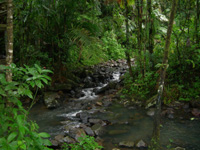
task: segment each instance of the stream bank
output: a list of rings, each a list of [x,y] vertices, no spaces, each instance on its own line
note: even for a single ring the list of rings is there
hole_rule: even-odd
[[[45,102],[47,105],[36,104],[32,109],[30,113],[30,119],[35,120],[40,127],[40,131],[50,133],[54,148],[58,148],[65,142],[70,143],[74,143],[83,133],[95,137],[99,143],[105,147],[105,150],[118,149],[122,150],[131,149],[146,149],[150,142],[153,126],[153,117],[155,109],[153,108],[148,109],[140,108],[134,105],[129,106],[120,104],[119,105],[120,97],[117,92],[123,84],[119,77],[126,72],[127,67],[124,61],[120,61],[115,63],[111,62],[106,65],[103,64],[97,67],[99,69],[94,68],[95,72],[91,72],[81,80],[82,82],[79,87],[72,89],[68,91],[64,90],[51,91],[47,97],[52,98],[50,102]],[[162,121],[161,140],[163,147],[167,149],[167,146],[176,147],[183,147],[192,150],[199,150],[200,130],[199,131],[200,122],[198,118],[199,112],[199,108],[192,108],[197,106],[198,103],[193,105],[186,103],[174,102],[176,103],[163,107],[162,115],[163,117]],[[52,108],[47,110],[46,106]],[[194,118],[193,121],[189,119]]]

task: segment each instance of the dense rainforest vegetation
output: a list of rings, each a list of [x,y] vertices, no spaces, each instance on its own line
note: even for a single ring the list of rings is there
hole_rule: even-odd
[[[145,105],[147,101],[157,98],[162,99],[162,103],[169,104],[175,101],[200,101],[200,7],[200,0],[91,0],[28,0],[24,1],[16,0],[0,0],[0,60],[1,66],[0,83],[0,149],[33,149],[49,149],[45,146],[50,145],[49,140],[43,139],[49,136],[45,133],[37,133],[37,124],[27,121],[28,111],[23,108],[21,100],[28,96],[32,101],[30,109],[35,102],[38,91],[51,81],[51,87],[58,83],[63,83],[76,85],[80,84],[80,80],[83,73],[88,68],[110,60],[116,61],[120,59],[126,60],[128,67],[128,72],[124,75],[123,86],[118,92],[121,94],[121,99],[132,101],[142,101]],[[161,99],[157,101],[157,107],[161,104]],[[153,143],[152,148],[159,149]],[[134,59],[134,66],[130,61]]]

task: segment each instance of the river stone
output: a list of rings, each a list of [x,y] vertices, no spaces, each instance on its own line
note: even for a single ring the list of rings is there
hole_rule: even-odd
[[[74,143],[76,143],[74,142],[76,141],[68,136],[64,137],[63,140],[64,142],[69,144]]]
[[[83,130],[85,130],[86,134],[90,136],[94,136],[95,135],[93,131],[90,127],[87,127]]]
[[[101,124],[96,124],[92,126],[92,129],[97,136],[101,135],[103,132],[103,130]]]
[[[82,112],[84,113],[80,113],[80,118],[83,123],[88,123],[88,120],[90,116],[90,114],[86,112]]]
[[[152,117],[153,116],[155,115],[155,109],[150,109],[147,111],[147,115]]]
[[[52,146],[53,146],[57,147],[59,144],[59,142],[55,140],[51,140]]]
[[[119,146],[132,148],[133,146],[134,148],[134,142],[130,141],[123,141],[119,143]]]
[[[99,119],[89,119],[89,122],[93,124],[96,124],[101,122],[101,120]]]
[[[136,145],[136,147],[140,148],[145,147],[147,147],[147,144],[142,140],[140,140]]]
[[[60,106],[60,104],[58,100],[60,97],[61,96],[57,94],[59,93],[51,92],[45,92],[44,97],[44,102],[47,108],[56,108]]]
[[[79,137],[85,136],[86,134],[84,130],[79,128],[72,128],[71,130],[70,128],[68,135],[77,141],[78,141]]]
[[[63,142],[64,135],[57,135],[56,137],[55,135],[55,140],[59,142],[59,143],[63,143],[64,141]]]

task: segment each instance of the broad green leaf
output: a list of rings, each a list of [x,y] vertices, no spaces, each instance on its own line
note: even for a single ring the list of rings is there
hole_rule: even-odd
[[[33,99],[33,97],[32,92],[28,89],[26,89],[24,94],[28,96],[29,98]]]
[[[43,77],[49,80],[51,80],[51,78],[49,76],[45,75],[43,75]]]
[[[43,143],[45,146],[51,146],[53,144],[49,141],[51,140],[45,139],[44,138]]]
[[[22,141],[18,141],[18,146],[21,148],[19,149],[26,150],[26,146],[24,142]]]
[[[38,86],[40,89],[43,85],[40,80],[37,80],[35,81],[37,86]]]
[[[41,67],[36,64],[34,66],[36,67],[39,73],[43,72],[42,71]]]
[[[48,80],[44,78],[39,78],[46,84],[48,84]]]
[[[42,132],[37,135],[44,138],[47,138],[51,136],[47,133],[43,132]]]
[[[0,95],[5,96],[6,96],[6,94],[4,90],[0,87]]]
[[[16,137],[18,133],[17,132],[13,132],[8,136],[7,141],[9,143]]]
[[[42,72],[43,73],[54,73],[52,71],[47,69],[43,69]]]

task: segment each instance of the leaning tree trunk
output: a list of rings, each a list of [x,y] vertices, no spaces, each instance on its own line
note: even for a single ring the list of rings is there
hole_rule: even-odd
[[[125,7],[126,13],[125,18],[126,16],[125,20],[126,26],[126,47],[127,49],[125,53],[126,54],[127,64],[128,64],[130,77],[133,79],[131,80],[135,80],[133,78],[132,68],[131,67],[131,62],[129,48],[130,50],[129,43],[129,34],[130,36],[129,31],[128,16],[128,4],[127,0],[125,0]]]
[[[12,0],[7,0],[7,41],[6,58],[7,66],[11,66],[10,65],[13,61],[13,14],[12,10],[13,8],[13,4]],[[12,80],[12,74],[11,70],[8,70],[6,74],[6,78],[8,82],[11,82]]]
[[[173,0],[170,17],[168,27],[166,40],[164,52],[164,55],[162,64],[163,64],[161,69],[160,76],[159,86],[158,90],[158,94],[156,104],[156,111],[154,121],[153,135],[152,138],[151,149],[158,150],[160,150],[160,132],[161,114],[161,100],[163,93],[165,79],[167,67],[168,67],[168,57],[170,45],[171,34],[172,32],[176,9],[178,0]]]
[[[200,44],[199,41],[200,43],[199,35],[199,31],[198,33],[199,28],[200,24],[199,26],[200,17],[200,13],[199,2],[200,4],[199,0],[196,0],[197,5],[196,3],[197,7],[197,11],[196,9],[197,14],[196,19],[196,44]]]

